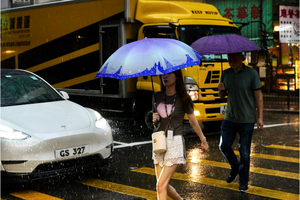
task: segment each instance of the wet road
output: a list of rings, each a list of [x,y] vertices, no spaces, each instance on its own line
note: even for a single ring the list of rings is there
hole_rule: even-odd
[[[251,161],[249,191],[245,193],[239,193],[237,180],[229,185],[225,180],[230,171],[230,167],[218,149],[219,140],[218,127],[212,128],[203,128],[210,146],[209,154],[203,154],[199,148],[199,140],[196,134],[186,130],[185,135],[187,154],[187,164],[179,166],[171,181],[171,183],[182,197],[192,200],[204,199],[209,200],[230,200],[239,199],[243,200],[286,199],[299,199],[299,114],[264,112],[264,130],[259,133],[256,129],[253,136],[251,151]],[[156,199],[154,168],[151,157],[151,143],[150,132],[141,127],[131,126],[121,123],[110,121],[114,134],[116,163],[103,167],[92,173],[75,176],[36,182],[28,184],[1,185],[2,191],[1,199],[13,200],[18,199],[45,199],[50,200],[54,199],[79,200],[85,199],[122,200]],[[234,150],[238,150],[237,139],[234,144]]]

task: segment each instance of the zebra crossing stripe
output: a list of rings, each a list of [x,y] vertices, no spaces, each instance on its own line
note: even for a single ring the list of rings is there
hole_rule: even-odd
[[[174,179],[198,183],[212,186],[222,188],[233,190],[237,190],[239,186],[239,184],[235,182],[230,183],[230,184],[225,181],[216,179],[208,178],[201,176],[191,176],[186,174],[180,173],[175,172],[172,177],[172,179]],[[297,194],[289,193],[265,188],[254,186],[249,185],[248,187],[249,189],[247,193],[256,195],[270,198],[286,200],[286,199],[293,200],[299,200],[299,195]],[[155,175],[155,170],[152,168],[142,167],[144,168],[140,168],[131,170],[132,171],[145,174],[154,175]]]
[[[288,162],[299,163],[299,158],[288,157],[284,156],[279,156],[266,154],[252,153],[251,152],[250,157],[253,157],[267,159],[281,161]],[[237,155],[239,155],[239,151],[235,151],[233,152]]]
[[[280,145],[267,145],[263,147],[270,148],[274,148],[279,149],[290,150],[299,151],[300,149],[299,147],[290,146]]]
[[[286,178],[299,180],[299,173],[296,173],[281,171],[269,169],[261,168],[250,166],[250,172],[256,173],[273,176],[281,177]],[[231,169],[230,165],[228,163],[213,161],[201,159],[197,159],[193,158],[191,159],[186,159],[186,162],[189,163],[194,163],[206,165],[223,168]]]
[[[62,200],[62,199],[48,195],[46,194],[31,190],[26,190],[18,192],[10,193],[10,195],[26,200],[41,200],[39,199],[48,200]]]
[[[123,194],[135,196],[144,198],[148,200],[155,200],[157,199],[157,195],[155,191],[138,188],[130,186],[128,186],[116,183],[105,181],[97,179],[85,179],[87,180],[83,180],[77,181],[82,184],[97,188],[111,191]]]

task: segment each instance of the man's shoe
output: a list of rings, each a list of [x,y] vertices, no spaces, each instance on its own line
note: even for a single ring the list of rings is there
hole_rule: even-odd
[[[239,192],[243,192],[244,193],[248,191],[248,184],[247,183],[245,184],[240,184],[239,188]]]
[[[239,165],[238,167],[232,168],[230,173],[226,180],[227,183],[229,183],[233,182],[236,178],[239,172]]]

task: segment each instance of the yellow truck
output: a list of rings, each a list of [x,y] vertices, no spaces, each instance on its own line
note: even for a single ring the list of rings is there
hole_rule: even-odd
[[[180,40],[189,45],[202,36],[234,33],[239,34],[239,28],[230,20],[222,17],[214,6],[197,1],[139,0],[76,0],[72,1],[58,1],[1,10],[1,67],[25,69],[38,74],[56,88],[68,92],[70,99],[84,106],[94,107],[106,117],[129,119],[145,122],[151,128],[152,85],[150,77],[141,77],[124,80],[120,80],[108,78],[95,78],[96,74],[108,57],[121,46],[127,43],[145,38],[171,38]],[[224,69],[228,68],[228,63],[225,55],[203,55],[202,64],[182,69],[183,75],[187,90],[194,102],[196,118],[200,122],[213,122],[223,120],[226,106],[226,99],[219,99],[217,92],[217,88],[221,75],[221,61]],[[157,76],[153,77],[155,91],[159,91],[161,86],[161,79]],[[184,117],[186,123],[188,118]]]

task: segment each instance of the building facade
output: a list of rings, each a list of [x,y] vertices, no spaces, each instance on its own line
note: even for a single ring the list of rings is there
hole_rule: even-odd
[[[252,67],[256,68],[259,73],[263,87],[263,93],[277,93],[289,90],[293,93],[299,94],[300,81],[299,70],[299,0],[246,0],[242,1],[238,0],[207,0],[204,2],[216,6],[222,16],[230,19],[241,28],[241,34],[259,45],[262,49],[259,53],[259,55],[248,55],[247,60],[256,65]]]

